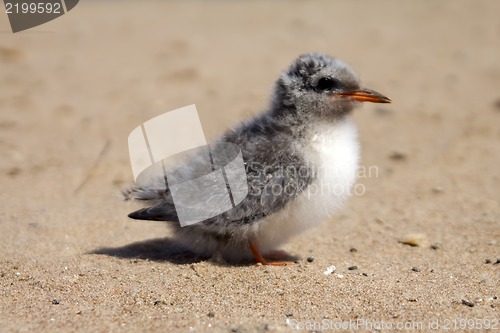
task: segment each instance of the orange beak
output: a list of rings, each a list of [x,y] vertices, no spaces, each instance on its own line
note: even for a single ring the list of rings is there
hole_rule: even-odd
[[[373,90],[365,88],[363,88],[354,91],[335,93],[334,96],[346,97],[360,102],[384,103],[391,103],[391,99]]]

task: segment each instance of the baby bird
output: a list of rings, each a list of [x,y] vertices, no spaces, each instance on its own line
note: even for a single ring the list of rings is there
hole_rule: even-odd
[[[212,146],[216,147],[225,142],[236,144],[241,150],[247,176],[248,194],[243,201],[225,213],[185,227],[180,226],[170,190],[166,186],[162,189],[145,186],[136,186],[124,191],[125,198],[145,202],[149,207],[130,213],[129,217],[134,219],[167,221],[173,229],[176,241],[197,255],[208,257],[218,252],[227,262],[236,263],[253,259],[264,265],[286,265],[292,263],[284,260],[285,255],[276,249],[291,237],[331,217],[348,196],[355,181],[359,157],[359,145],[357,139],[356,128],[351,119],[351,113],[361,102],[390,103],[390,99],[375,91],[361,87],[356,75],[349,66],[337,59],[327,55],[314,53],[299,56],[275,83],[271,100],[266,110],[259,115],[222,135]],[[177,166],[185,174],[195,173],[191,160]]]

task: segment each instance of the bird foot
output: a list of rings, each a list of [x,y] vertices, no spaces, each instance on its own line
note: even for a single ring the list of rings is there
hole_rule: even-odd
[[[291,265],[295,262],[291,261],[282,260],[290,257],[285,251],[279,250],[275,250],[268,253],[264,257],[261,255],[259,250],[255,243],[249,240],[249,245],[255,260],[263,265],[276,266],[282,266]],[[268,261],[268,259],[275,260],[279,261]]]

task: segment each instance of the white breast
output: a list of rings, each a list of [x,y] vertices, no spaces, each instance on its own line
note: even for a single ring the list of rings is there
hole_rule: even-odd
[[[317,176],[312,184],[292,202],[288,203],[285,208],[262,221],[259,225],[259,233],[258,240],[260,248],[264,252],[272,250],[293,236],[319,223],[332,216],[335,211],[341,206],[350,193],[356,177],[359,157],[359,147],[355,125],[349,118],[337,123],[314,126],[305,145],[305,158],[308,164],[316,170]]]

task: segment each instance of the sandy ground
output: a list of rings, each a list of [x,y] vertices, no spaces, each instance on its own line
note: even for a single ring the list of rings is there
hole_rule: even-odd
[[[130,331],[228,331],[237,332],[305,330],[331,331],[343,324],[350,330],[405,327],[419,330],[491,327],[499,330],[500,264],[494,264],[500,257],[500,26],[498,1],[309,1],[103,2],[83,1],[67,15],[37,28],[12,35],[5,14],[0,15],[0,331]],[[195,102],[209,139],[265,107],[273,80],[299,54],[311,51],[326,52],[347,61],[360,73],[365,84],[393,98],[393,105],[367,105],[355,113],[363,152],[362,164],[368,172],[360,175],[357,192],[335,218],[289,242],[284,249],[300,258],[297,264],[287,267],[229,266],[214,260],[202,261],[173,251],[167,228],[162,223],[130,220],[125,215],[139,206],[121,201],[119,191],[133,182],[126,145],[129,131],[149,118]],[[328,276],[322,273],[333,264],[337,270]],[[400,243],[415,238],[418,247]]]

